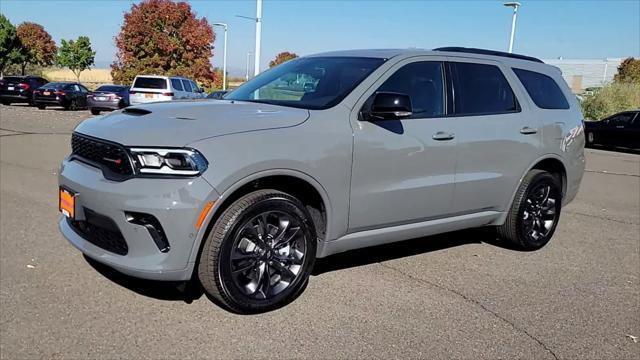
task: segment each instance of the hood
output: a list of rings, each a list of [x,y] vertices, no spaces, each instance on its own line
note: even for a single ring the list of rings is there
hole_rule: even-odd
[[[234,101],[180,101],[149,104],[136,106],[104,116],[87,119],[77,126],[75,131],[87,135],[112,141],[128,146],[158,146],[181,147],[193,142],[207,138],[242,132],[271,129],[295,126],[307,120],[309,116],[308,110],[273,105]]]

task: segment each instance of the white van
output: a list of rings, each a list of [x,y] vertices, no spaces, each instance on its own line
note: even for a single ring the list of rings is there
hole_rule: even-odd
[[[129,92],[131,105],[154,102],[184,99],[197,99],[204,98],[206,94],[198,87],[194,81],[183,77],[166,76],[146,75],[138,75],[134,80]]]

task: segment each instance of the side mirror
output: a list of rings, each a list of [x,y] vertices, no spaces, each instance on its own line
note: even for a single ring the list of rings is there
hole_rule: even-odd
[[[412,109],[411,100],[408,95],[399,93],[384,92],[380,92],[375,95],[369,114],[370,120],[393,120],[405,118],[412,115]]]

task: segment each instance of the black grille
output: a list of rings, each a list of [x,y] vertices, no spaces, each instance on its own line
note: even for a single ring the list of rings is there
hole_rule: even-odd
[[[87,241],[107,251],[120,255],[126,255],[128,252],[128,246],[122,234],[114,221],[110,218],[99,214],[89,209],[84,208],[84,212],[86,220],[72,220],[68,219],[69,223],[75,231]]]
[[[133,175],[132,167],[127,153],[121,145],[73,133],[72,138],[72,155],[80,160],[84,160],[105,170],[121,176]]]

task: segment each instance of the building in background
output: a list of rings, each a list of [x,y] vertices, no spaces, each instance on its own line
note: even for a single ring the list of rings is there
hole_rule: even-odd
[[[600,87],[612,81],[614,76],[617,72],[618,67],[624,59],[620,58],[594,59],[560,59],[552,59],[542,60],[546,63],[558,67],[562,71],[563,77],[574,93],[578,94],[584,92],[585,89],[593,87]]]

